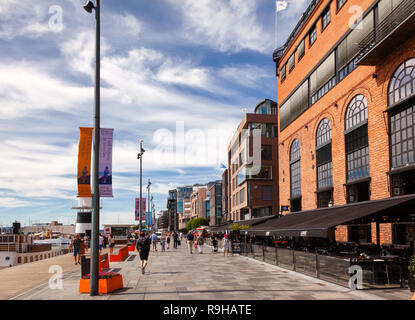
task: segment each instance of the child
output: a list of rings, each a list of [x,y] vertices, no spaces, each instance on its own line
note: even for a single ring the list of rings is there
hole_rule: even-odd
[[[165,251],[166,237],[164,233],[163,233],[160,239],[161,244],[162,252],[166,252]]]

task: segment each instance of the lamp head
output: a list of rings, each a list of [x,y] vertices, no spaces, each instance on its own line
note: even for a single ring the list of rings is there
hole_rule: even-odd
[[[90,1],[86,1],[88,2],[83,6],[86,12],[87,11],[88,13],[92,13],[92,9],[95,8],[95,7],[92,1],[88,0]]]

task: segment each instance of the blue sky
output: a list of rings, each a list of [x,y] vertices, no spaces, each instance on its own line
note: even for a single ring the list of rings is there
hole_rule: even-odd
[[[168,190],[177,186],[211,181],[221,178],[220,163],[226,163],[226,147],[243,114],[243,107],[252,112],[256,104],[264,98],[276,100],[275,66],[271,58],[274,48],[275,0],[102,0],[101,59],[101,127],[114,129],[113,180],[114,198],[102,199],[101,223],[134,223],[134,199],[139,193],[139,162],[136,158],[140,139],[144,139],[143,184],[150,178],[157,212],[165,208]],[[0,5],[0,141],[0,225],[10,225],[15,219],[24,224],[57,220],[66,223],[75,223],[76,215],[70,204],[76,198],[77,146],[80,126],[93,126],[94,18],[83,10],[84,0],[1,0]],[[278,14],[278,45],[284,43],[310,0],[290,1],[288,9]],[[181,153],[174,150],[181,145],[185,148]]]

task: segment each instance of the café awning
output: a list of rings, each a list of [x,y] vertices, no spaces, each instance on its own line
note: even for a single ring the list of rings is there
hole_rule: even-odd
[[[364,218],[376,218],[394,215],[401,215],[407,213],[415,213],[415,195],[409,195],[378,200],[368,201],[344,205],[292,213],[288,214],[277,219],[269,220],[245,230],[245,233],[249,235],[276,236],[313,237],[327,237],[330,229],[338,225],[354,223],[359,219]]]
[[[231,221],[229,221],[221,225],[216,226],[212,226],[211,229],[212,232],[224,232],[229,229],[230,225],[236,224],[240,226],[243,225],[254,226],[268,220],[276,218],[278,216],[263,216],[265,217],[260,217],[247,220]]]

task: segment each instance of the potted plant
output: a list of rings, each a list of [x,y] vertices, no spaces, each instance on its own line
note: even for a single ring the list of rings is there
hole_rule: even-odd
[[[415,292],[415,259],[413,256],[411,259],[410,257],[408,269],[409,271],[409,277],[408,281],[409,287],[411,292]]]
[[[118,289],[123,288],[123,282],[122,275],[118,273],[108,272],[100,272],[98,278],[98,293],[109,293]],[[80,279],[79,293],[90,293],[90,274],[87,274]]]

